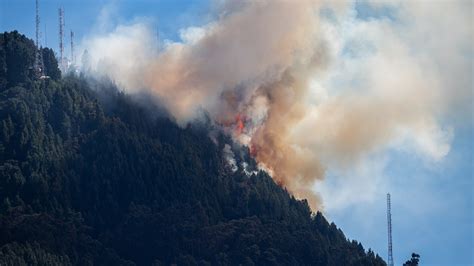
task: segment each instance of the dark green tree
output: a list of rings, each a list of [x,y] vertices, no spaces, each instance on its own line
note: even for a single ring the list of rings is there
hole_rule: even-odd
[[[403,266],[418,266],[420,257],[420,255],[415,253],[412,253],[411,258],[404,263]]]
[[[42,51],[43,59],[45,70],[45,75],[49,76],[51,79],[55,80],[59,80],[61,77],[61,73],[58,67],[58,63],[53,50],[50,48],[43,48]]]
[[[33,66],[35,58],[35,53],[36,49],[33,41],[25,36],[15,31],[11,32],[7,32],[0,34],[0,85],[5,87],[6,85],[10,87],[31,81],[34,76]]]

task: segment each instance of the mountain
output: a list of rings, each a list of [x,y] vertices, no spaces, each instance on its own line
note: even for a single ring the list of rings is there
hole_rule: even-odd
[[[366,252],[360,243],[348,240],[334,223],[329,224],[321,213],[312,214],[307,203],[296,199],[275,183],[266,172],[258,170],[246,147],[240,147],[209,123],[203,122],[180,127],[159,107],[120,92],[112,82],[87,79],[79,75],[60,76],[52,49],[42,49],[48,79],[36,79],[32,67],[35,56],[34,42],[15,31],[0,34],[0,265],[297,265],[387,265],[382,259],[371,251]],[[229,148],[237,165],[246,164],[246,168],[232,169],[228,162]]]

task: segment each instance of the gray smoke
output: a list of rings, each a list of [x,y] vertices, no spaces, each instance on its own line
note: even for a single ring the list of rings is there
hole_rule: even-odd
[[[449,152],[453,129],[444,121],[451,116],[462,117],[472,104],[472,20],[469,3],[459,1],[430,3],[418,2],[366,3],[375,10],[389,6],[394,18],[364,20],[357,17],[354,2],[331,3],[307,0],[293,1],[261,1],[223,2],[218,11],[217,19],[207,25],[182,29],[180,42],[167,42],[159,52],[148,26],[142,23],[118,27],[109,33],[91,36],[82,44],[91,53],[93,74],[110,76],[127,91],[132,93],[145,90],[160,100],[181,125],[194,120],[199,110],[204,110],[238,142],[248,146],[261,167],[269,172],[275,180],[299,198],[306,198],[313,210],[321,209],[321,202],[313,189],[314,182],[323,178],[327,164],[343,167],[355,163],[364,155],[390,148],[407,149],[433,160],[440,160]],[[463,111],[452,112],[454,104]]]

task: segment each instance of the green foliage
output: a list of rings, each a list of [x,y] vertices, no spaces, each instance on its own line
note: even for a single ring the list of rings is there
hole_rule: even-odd
[[[27,87],[33,86],[30,83],[35,80],[34,66],[36,47],[33,41],[16,31],[10,32],[0,33],[0,91],[1,91],[8,87],[18,86]],[[58,67],[58,63],[53,50],[49,48],[41,48],[45,70],[44,74],[49,76],[52,80],[59,80],[61,77],[61,73]]]
[[[7,86],[9,87],[30,82],[34,75],[33,66],[35,58],[35,47],[34,42],[16,31],[0,34],[0,91]]]
[[[29,243],[23,244],[19,244],[15,242],[9,244],[3,245],[0,250],[0,264],[3,265],[68,265],[72,265],[68,257],[53,254],[41,248],[39,244],[35,242],[31,244]]]
[[[50,48],[43,48],[42,50],[42,54],[45,71],[45,75],[49,76],[51,79],[55,80],[59,80],[61,77],[61,73],[58,66],[58,63],[53,50]]]
[[[419,264],[420,255],[416,253],[412,253],[411,257],[412,258],[408,260],[402,265],[405,266],[418,266]]]
[[[137,103],[128,96],[118,92],[112,84],[89,81],[72,76],[59,80],[28,80],[27,69],[7,64],[7,72],[15,70],[16,76],[7,76],[5,87],[0,92],[0,265],[135,265],[239,265],[385,265],[384,261],[370,250],[366,252],[360,243],[347,240],[341,230],[326,221],[321,213],[312,215],[306,202],[297,200],[280,187],[265,173],[261,171],[249,176],[241,171],[231,172],[223,159],[222,149],[226,143],[232,145],[231,140],[223,135],[217,136],[217,145],[208,137],[209,125],[201,124],[180,128],[156,107]],[[1,35],[13,47],[23,47],[15,42],[23,42],[24,36],[14,32]],[[255,167],[247,149],[240,147],[241,160]],[[4,41],[0,47],[9,53],[17,53],[18,49],[4,49],[8,45]],[[20,53],[31,54],[26,50]]]

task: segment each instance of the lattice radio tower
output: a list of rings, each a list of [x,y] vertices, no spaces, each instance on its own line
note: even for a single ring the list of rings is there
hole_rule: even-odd
[[[72,31],[70,31],[70,41],[71,57],[71,65],[75,65],[75,61],[74,48],[74,32]]]
[[[391,212],[391,202],[390,193],[388,193],[387,196],[387,217],[388,237],[388,258],[387,265],[389,266],[393,266],[394,264],[393,260],[392,245],[392,231]]]
[[[42,77],[44,74],[44,65],[41,48],[40,47],[40,40],[39,42],[40,36],[40,31],[39,29],[40,25],[39,6],[39,2],[40,1],[36,0],[36,14],[35,25],[36,23],[35,42],[36,47],[35,56],[35,60],[34,69],[35,73],[38,77]]]
[[[59,20],[59,45],[60,55],[59,60],[61,71],[64,73],[66,69],[65,63],[64,52],[64,42],[63,44],[64,36],[64,29],[65,25],[64,16],[64,10],[61,6],[58,10]]]

